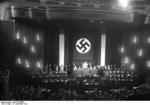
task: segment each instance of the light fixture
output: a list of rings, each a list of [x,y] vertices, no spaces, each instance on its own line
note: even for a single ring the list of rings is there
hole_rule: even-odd
[[[135,68],[135,64],[131,64],[130,67],[131,70],[134,70]]]
[[[123,53],[125,52],[125,49],[123,45],[120,49],[120,52]]]
[[[21,38],[20,33],[21,32],[17,32],[16,35],[16,39],[19,40]]]
[[[126,8],[128,7],[130,0],[118,0],[119,3],[121,7]]]
[[[126,56],[124,59],[124,63],[127,64],[130,62],[129,57]]]
[[[27,38],[25,37],[23,37],[23,43],[26,44],[27,44]]]
[[[19,56],[17,59],[17,64],[21,64],[22,62],[22,60]]]
[[[150,37],[148,37],[147,41],[150,45]]]
[[[28,68],[30,67],[29,61],[27,60],[25,60],[25,67]]]
[[[38,33],[36,36],[36,40],[38,41],[42,40],[40,38],[40,35]]]
[[[141,49],[140,48],[137,52],[137,56],[141,57],[142,55],[143,57],[143,50]]]
[[[146,63],[146,65],[149,69],[150,67],[150,60],[147,60]]]
[[[40,69],[44,68],[43,67],[41,62],[39,61],[36,62],[36,67]]]
[[[35,46],[31,45],[30,50],[32,53],[35,53]]]
[[[134,44],[137,43],[137,39],[138,41],[137,36],[134,36],[132,41],[133,41]]]

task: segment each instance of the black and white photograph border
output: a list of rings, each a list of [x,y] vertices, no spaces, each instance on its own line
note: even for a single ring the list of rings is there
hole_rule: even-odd
[[[1,105],[28,105],[34,101],[35,101],[36,105],[42,103],[48,104],[52,101],[57,103],[56,101],[62,101],[62,103],[66,101],[65,105],[85,102],[85,104],[97,104],[97,102],[115,104],[120,104],[128,102],[141,101],[145,103],[150,100],[150,18],[150,0],[1,0],[0,3],[0,80],[0,97]]]

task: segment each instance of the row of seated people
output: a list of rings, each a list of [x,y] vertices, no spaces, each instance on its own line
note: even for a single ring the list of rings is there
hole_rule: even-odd
[[[75,76],[90,75],[92,75],[90,74],[97,76],[95,75],[103,76],[108,79],[115,80],[120,80],[118,81],[122,80],[126,80],[124,81],[128,80],[132,80],[134,78],[135,74],[135,72],[134,74],[135,70],[128,69],[124,67],[120,68],[118,68],[114,65],[110,65],[102,67],[100,66],[92,66],[94,67],[90,66],[86,68],[88,69],[82,69],[79,67],[75,67],[74,74]]]
[[[103,68],[104,75],[105,73],[105,78],[107,79],[119,81],[134,81],[132,80],[136,77],[135,70],[131,70],[131,69],[124,67],[118,68],[114,67],[116,68],[112,68],[108,66],[109,67]]]
[[[66,64],[68,65],[62,66],[61,66],[54,64],[55,65],[50,64],[46,64],[45,69],[44,67],[44,72],[47,72],[48,73],[53,71],[63,73],[63,72],[67,72],[71,70],[75,71],[78,70],[82,70],[86,69],[93,70],[101,70],[107,73],[107,72],[120,73],[120,72],[123,73],[128,72],[126,73],[131,72],[133,72],[133,69],[132,71],[130,70],[131,71],[126,71],[126,69],[124,68],[121,69],[116,67],[115,65],[109,65],[101,67],[100,65],[95,66],[95,65],[92,66],[82,67],[74,65],[71,65],[73,66]]]
[[[80,71],[84,70],[87,70],[88,72],[88,69],[90,74],[90,71],[95,71],[96,70],[101,71],[105,74],[134,74],[135,70],[132,70],[126,67],[123,67],[119,68],[121,67],[117,67],[114,65],[107,65],[103,66],[97,65],[97,66],[89,64],[86,64],[82,66],[82,67],[74,65],[73,67],[73,71],[77,71],[82,70]]]
[[[36,70],[32,73],[39,76],[54,77],[67,77],[68,75],[69,73],[70,75],[71,70],[71,66],[67,64],[68,65],[62,66],[60,66],[56,64],[51,65],[53,64],[46,64],[44,68],[42,69],[44,70]]]
[[[108,75],[110,76],[106,76],[106,79],[118,81],[133,81],[134,80],[134,76],[133,75],[129,76],[120,75],[122,76],[119,75],[115,76]]]
[[[44,70],[40,72],[40,75],[44,75],[50,77],[66,77],[72,74],[73,74],[74,77],[78,77],[91,76],[99,76],[104,77],[108,79],[115,80],[133,79],[135,75],[134,72],[134,70],[126,69],[125,67],[119,68],[118,68],[114,65],[110,65],[102,67],[100,66],[87,66],[87,68],[79,67],[75,66],[77,65],[71,65],[73,66],[69,65],[61,66],[55,64],[53,65],[49,64],[49,65],[47,64],[44,69]]]
[[[8,97],[9,83],[10,71],[7,65],[0,63],[0,98],[4,97],[2,98],[7,99]]]
[[[90,78],[92,77],[87,77],[73,78],[64,78],[60,77],[62,78],[58,78],[54,77],[56,78],[43,78],[41,79],[41,83],[44,83],[48,84],[53,83],[57,84],[58,83],[66,85],[70,84],[72,81],[74,84],[75,85],[80,85],[78,84],[87,85],[94,85],[92,86],[97,85],[97,86],[100,85],[104,85],[103,83],[105,82],[105,85],[111,83],[115,82],[114,85],[118,85],[119,86],[121,82],[125,84],[124,85],[128,84],[126,82],[130,83],[133,82],[134,78],[104,78],[100,79],[99,77],[94,77]]]
[[[71,66],[69,65],[61,66],[54,64],[55,65],[50,64],[46,64],[45,68],[44,69],[45,74],[46,73],[50,73],[54,71],[54,72],[61,73],[66,73],[71,70]]]
[[[112,71],[110,70],[114,69],[112,70],[117,71],[117,69],[115,65],[109,65],[101,67],[100,65],[95,66],[97,65],[93,65],[86,63],[85,62],[82,66],[78,66],[75,64],[71,65],[67,64],[63,66],[60,66],[56,64],[51,65],[53,64],[46,64],[44,68],[44,72],[49,72],[53,71],[60,72],[66,72],[73,69],[73,71],[87,69],[94,70],[101,69],[105,71],[106,70]]]
[[[57,76],[55,77],[60,76],[66,76],[70,75],[73,71],[80,71],[75,69],[76,67],[74,65],[70,65],[68,64],[64,66],[60,66],[55,64],[54,65],[50,64],[46,64],[46,65],[43,70],[38,72],[38,74],[43,75],[41,74],[48,76]],[[100,69],[95,66],[92,66],[94,67],[89,70],[93,70],[94,71]],[[83,69],[79,67],[81,71]]]
[[[144,98],[142,97],[139,98],[139,100],[150,99],[148,96],[147,98],[145,94],[143,94],[145,90],[138,88],[135,89],[134,87],[132,88],[122,87],[118,88],[106,89],[108,90],[104,89],[95,88],[89,89],[80,89],[80,91],[76,90],[77,89],[65,88],[59,88],[56,90],[51,90],[47,88],[40,87],[30,86],[26,85],[28,86],[19,86],[13,87],[10,89],[9,96],[9,100],[135,100],[138,98],[134,98],[142,95],[145,96]],[[0,100],[4,100],[2,99],[0,99]]]

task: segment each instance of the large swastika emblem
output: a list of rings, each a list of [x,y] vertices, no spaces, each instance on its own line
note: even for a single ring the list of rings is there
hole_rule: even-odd
[[[89,40],[85,38],[80,38],[76,43],[76,50],[80,53],[84,54],[89,52],[91,48],[91,44]]]

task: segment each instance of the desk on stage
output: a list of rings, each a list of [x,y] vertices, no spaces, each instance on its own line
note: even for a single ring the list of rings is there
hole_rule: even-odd
[[[76,77],[84,77],[88,75],[95,76],[93,75],[98,75],[98,70],[97,69],[93,70],[86,68],[88,69],[80,69],[73,71],[73,76]]]

